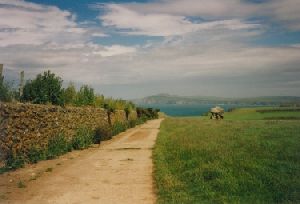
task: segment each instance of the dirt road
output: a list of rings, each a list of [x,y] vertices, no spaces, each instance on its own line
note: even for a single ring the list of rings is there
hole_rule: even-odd
[[[132,129],[113,138],[112,140],[104,142],[99,146],[81,151],[76,151],[63,156],[58,159],[49,161],[43,161],[35,165],[32,165],[8,174],[0,175],[0,203],[34,203],[38,204],[51,203],[73,204],[82,203],[99,203],[103,204],[116,203],[128,204],[143,203],[155,203],[155,196],[153,187],[152,174],[153,169],[151,156],[161,121],[161,119],[150,121],[139,127]]]

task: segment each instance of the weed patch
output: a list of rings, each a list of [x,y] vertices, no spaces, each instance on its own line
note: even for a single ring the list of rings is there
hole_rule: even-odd
[[[14,153],[13,151],[10,151],[7,156],[5,160],[6,164],[5,162],[6,167],[3,169],[13,169],[13,170],[15,169],[24,167],[25,163],[25,159],[23,154],[19,152]]]
[[[26,186],[24,182],[20,180],[17,185],[19,189],[20,188],[26,188]]]
[[[54,169],[50,167],[46,169],[45,172],[52,172],[53,170]]]
[[[1,167],[0,170],[0,175],[8,171],[9,169],[6,167]]]
[[[109,126],[104,126],[106,127],[98,128],[96,129],[94,139],[94,143],[96,144],[100,144],[101,140],[102,141],[110,140],[112,137],[112,128]]]
[[[112,129],[112,134],[113,136],[117,135],[122,132],[126,131],[127,127],[127,124],[125,123],[119,122],[117,122],[113,124]]]
[[[63,133],[61,133],[49,139],[48,144],[47,155],[47,159],[53,159],[57,157],[58,156],[63,155],[63,154],[72,150],[72,147],[69,141],[68,141]]]
[[[128,123],[129,128],[134,128],[136,126],[137,122],[136,120],[129,120]]]
[[[72,145],[73,149],[78,150],[87,148],[92,144],[94,143],[94,139],[95,133],[93,131],[86,127],[80,127],[79,129],[78,127],[76,134],[72,139]]]
[[[36,163],[41,160],[45,160],[47,158],[46,151],[38,147],[34,147],[30,148],[28,153],[27,155],[29,162],[30,163]]]

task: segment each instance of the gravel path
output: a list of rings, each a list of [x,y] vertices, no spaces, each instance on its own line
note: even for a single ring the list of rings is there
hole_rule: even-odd
[[[105,204],[114,203],[131,204],[140,203],[144,204],[151,203],[155,203],[155,198],[152,175],[153,168],[152,161],[152,151],[159,129],[161,119],[149,121],[143,125],[116,136],[112,140],[104,142],[99,146],[85,150],[72,152],[55,160],[41,162],[16,171],[11,173],[0,175],[0,184],[2,192],[0,203],[34,203],[38,204],[51,203],[73,204],[82,203],[98,203]],[[20,180],[24,181],[26,188],[19,188],[17,184]]]

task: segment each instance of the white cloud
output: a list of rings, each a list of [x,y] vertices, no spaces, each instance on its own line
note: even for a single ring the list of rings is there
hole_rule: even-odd
[[[127,54],[136,52],[136,48],[132,47],[129,47],[117,45],[114,45],[110,46],[105,46],[103,50],[99,51],[92,52],[94,53],[92,54],[99,55],[100,55],[104,57],[111,57],[111,56]]]
[[[200,17],[206,20],[235,19],[245,19],[251,17],[266,17],[271,21],[275,21],[292,30],[300,30],[300,7],[299,0],[277,0],[267,1],[260,3],[254,3],[249,1],[233,0],[162,0],[146,3],[132,3],[113,5],[115,4],[96,4],[92,6],[95,8],[105,9],[109,11],[106,15],[99,17],[108,25],[118,26],[121,28],[131,28],[139,30],[139,29],[147,31],[148,27],[154,24],[164,24],[159,28],[164,28],[170,26],[169,31],[178,32],[178,27],[175,31],[174,27],[179,25],[183,26],[183,30],[187,30],[190,31],[194,29],[190,26],[190,22],[185,19],[184,16],[195,16]],[[145,25],[141,23],[145,21]],[[156,32],[153,33],[155,36]]]
[[[4,63],[6,67],[13,71],[25,70],[26,76],[33,76],[47,69],[50,69],[66,80],[97,85],[110,84],[129,84],[150,83],[157,80],[168,82],[170,80],[189,80],[189,78],[221,77],[238,76],[242,78],[248,75],[254,75],[254,79],[262,74],[269,73],[270,77],[274,75],[282,76],[280,75],[291,72],[293,76],[299,76],[298,66],[300,62],[300,49],[296,47],[280,47],[276,48],[258,47],[252,47],[242,43],[238,44],[233,43],[232,40],[227,38],[227,43],[222,43],[222,40],[218,41],[200,41],[186,42],[192,39],[185,39],[179,40],[174,44],[164,44],[144,50],[141,48],[129,48],[118,46],[114,46],[102,48],[101,46],[97,47],[80,46],[67,49],[46,49],[42,46],[36,46],[33,49],[28,46],[23,46],[11,47],[10,49],[0,48],[0,61]]]
[[[93,37],[108,37],[108,35],[100,32],[99,34],[99,32],[96,32],[91,34]]]
[[[49,42],[63,42],[67,41],[70,42],[75,40],[78,41],[83,41],[85,30],[77,26],[77,25],[74,21],[73,16],[70,12],[59,10],[58,8],[50,6],[42,6],[35,4],[15,0],[9,1],[5,1],[1,0],[0,9],[0,46],[5,46],[21,44],[38,45]]]
[[[265,4],[266,10],[265,12],[270,16],[287,27],[292,30],[300,30],[300,4],[299,0],[274,0]]]
[[[257,24],[253,24],[247,23],[237,19],[231,20],[221,20],[209,22],[199,23],[194,23],[186,18],[185,16],[172,15],[168,14],[157,14],[155,13],[145,14],[132,10],[120,5],[114,4],[109,4],[105,6],[107,12],[99,17],[102,21],[104,26],[113,26],[119,29],[127,29],[127,31],[121,31],[121,32],[133,35],[163,36],[173,36],[182,35],[193,32],[201,30],[214,29],[227,29],[231,30],[248,29],[255,29],[260,26]]]
[[[1,47],[13,45],[40,45],[46,43],[83,43],[89,41],[91,37],[102,37],[106,35],[98,30],[87,27],[81,27],[85,25],[75,22],[76,16],[68,11],[61,10],[57,7],[51,6],[40,5],[19,0],[0,0],[0,45]]]
[[[108,5],[107,8],[110,11],[105,15],[101,16],[100,18],[103,22],[103,26],[114,26],[120,29],[132,29],[128,33],[138,35],[163,36],[180,35],[192,31],[196,29],[194,25],[184,17],[180,16],[173,16],[162,14],[154,14],[144,15],[128,9],[118,5]]]
[[[18,76],[17,72],[24,69],[27,77],[32,77],[46,69],[50,69],[67,80],[73,80],[82,83],[89,83],[93,80],[97,79],[101,79],[101,83],[108,83],[112,76],[111,72],[117,73],[113,68],[109,67],[109,63],[103,67],[99,66],[104,62],[107,63],[104,58],[116,56],[120,55],[125,57],[132,54],[136,51],[135,47],[117,45],[107,46],[103,46],[92,42],[92,38],[97,37],[108,37],[101,30],[94,25],[90,28],[91,22],[77,23],[75,20],[75,15],[67,11],[60,10],[59,8],[52,6],[46,6],[27,2],[19,0],[0,0],[0,62],[5,64],[6,70],[13,72]]]
[[[210,1],[204,0],[162,0],[160,1],[156,1],[153,3],[144,3],[122,4],[131,9],[140,11],[144,13],[166,13],[174,15],[191,16],[198,16],[215,19],[218,18],[232,18],[244,16],[248,15],[257,11],[257,7],[245,1],[237,0],[208,0]]]
[[[242,18],[252,12],[259,12],[257,8],[237,0],[225,1],[166,0],[161,2],[150,4],[129,4],[123,5],[109,4],[104,6],[106,13],[100,17],[106,26],[114,26],[122,31],[117,32],[133,35],[164,36],[164,41],[154,43],[148,42],[144,45],[132,46],[126,46],[114,44],[105,46],[93,43],[93,37],[105,37],[100,28],[96,29],[91,22],[77,23],[72,13],[54,7],[44,6],[17,0],[0,0],[0,62],[5,64],[5,70],[9,70],[18,76],[17,72],[25,69],[26,76],[31,77],[47,69],[51,69],[65,80],[102,86],[107,85],[115,85],[122,88],[124,84],[136,84],[138,88],[142,83],[154,84],[158,81],[163,81],[166,87],[158,87],[157,91],[171,89],[168,85],[169,81],[178,81],[185,82],[182,86],[190,82],[191,78],[206,79],[236,77],[241,80],[246,79],[250,82],[243,82],[244,86],[252,85],[251,80],[258,80],[265,76],[269,88],[280,83],[289,87],[298,83],[300,76],[299,66],[300,62],[300,45],[295,45],[280,47],[270,47],[248,44],[248,40],[264,31],[263,26],[258,23],[249,23]],[[279,11],[272,13],[278,21],[292,22],[293,17],[292,13],[283,11]],[[189,12],[193,15],[207,15],[208,21],[195,21],[185,17]],[[188,87],[192,90],[197,90],[197,87]],[[194,5],[182,2],[194,2]],[[288,24],[292,27],[298,27],[294,24]],[[279,1],[271,1],[275,3],[279,5]],[[265,87],[264,91],[271,90]],[[275,10],[274,6],[269,10]],[[265,15],[271,15],[267,11]],[[204,85],[205,89],[210,87]]]

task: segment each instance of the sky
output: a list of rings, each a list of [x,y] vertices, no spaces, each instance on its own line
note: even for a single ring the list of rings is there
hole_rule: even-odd
[[[272,96],[300,96],[300,0],[294,0],[138,0],[134,1],[128,0],[110,1],[89,0],[0,0],[0,63],[4,64],[5,79],[14,80],[17,85],[19,72],[24,70],[26,79],[32,79],[37,74],[49,69],[62,78],[65,86],[72,82],[79,86],[86,84],[91,85],[97,93],[120,98],[131,99],[162,93],[179,95],[237,97]]]

